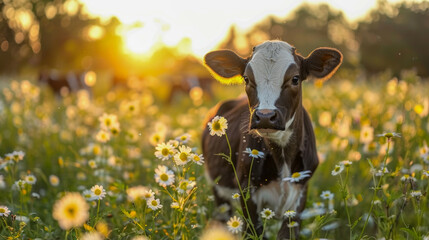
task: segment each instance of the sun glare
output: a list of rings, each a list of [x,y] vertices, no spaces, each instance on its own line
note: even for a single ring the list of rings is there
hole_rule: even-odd
[[[233,24],[240,30],[244,31],[269,15],[280,17],[284,17],[291,11],[304,2],[313,3],[327,3],[336,9],[344,11],[347,18],[354,20],[363,17],[372,8],[376,5],[376,0],[345,1],[339,0],[317,0],[295,1],[267,0],[267,4],[256,7],[243,0],[232,1],[228,0],[219,0],[214,4],[196,0],[189,0],[187,5],[177,1],[158,1],[152,2],[146,6],[141,6],[132,0],[121,0],[121,7],[118,8],[118,2],[111,0],[78,0],[84,3],[89,13],[106,19],[116,15],[123,24],[123,30],[121,34],[124,40],[124,52],[139,56],[150,56],[159,46],[177,46],[185,38],[191,39],[190,54],[200,57],[217,46],[224,38]],[[143,25],[135,27],[136,23]]]
[[[133,29],[128,31],[123,35],[125,47],[125,50],[127,53],[140,54],[146,53],[150,51],[152,47],[156,42],[156,36],[152,33],[149,32],[142,28],[136,28],[138,29]]]

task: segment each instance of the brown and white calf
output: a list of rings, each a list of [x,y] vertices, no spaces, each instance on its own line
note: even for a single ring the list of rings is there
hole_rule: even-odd
[[[263,208],[269,208],[275,212],[276,217],[283,220],[277,239],[289,238],[288,219],[282,215],[288,210],[293,210],[298,213],[294,220],[299,222],[299,213],[305,208],[308,178],[293,182],[283,180],[296,172],[309,171],[312,176],[318,165],[318,159],[314,134],[310,117],[302,105],[302,82],[310,76],[320,79],[326,79],[332,76],[342,62],[342,55],[338,50],[330,48],[318,48],[305,58],[298,54],[292,46],[285,42],[279,41],[267,41],[255,47],[251,56],[247,60],[228,50],[213,51],[205,55],[205,64],[217,79],[223,82],[236,81],[237,77],[244,79],[247,97],[242,97],[221,103],[212,111],[211,117],[218,115],[227,118],[228,124],[227,135],[230,141],[232,152],[232,161],[237,170],[238,179],[243,189],[249,189],[251,196],[247,203],[251,219],[260,235],[262,230],[260,213]],[[203,133],[202,146],[206,162],[205,166],[208,177],[212,182],[216,181],[213,188],[216,204],[230,203],[232,193],[238,192],[238,185],[231,166],[218,153],[229,153],[228,145],[225,137],[210,136],[208,127]],[[248,181],[252,158],[245,152],[246,148],[255,149],[264,153],[264,157],[254,159],[249,186]],[[295,235],[299,232],[296,227]],[[241,205],[245,206],[242,199]]]

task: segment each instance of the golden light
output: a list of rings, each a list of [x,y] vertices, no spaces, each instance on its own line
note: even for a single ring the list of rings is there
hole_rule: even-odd
[[[116,0],[77,0],[83,3],[88,13],[107,19],[113,16],[117,17],[122,23],[124,28],[121,32],[124,42],[124,52],[131,54],[145,56],[151,55],[157,47],[162,45],[175,46],[179,44],[181,40],[187,38],[192,40],[190,46],[186,48],[186,52],[190,52],[199,58],[217,46],[225,37],[233,23],[239,31],[246,31],[269,15],[276,17],[284,18],[287,14],[297,8],[303,1],[268,0],[267,4],[261,4],[257,7],[242,0],[237,1],[219,0],[209,6],[205,1],[195,0],[189,0],[186,5],[179,1],[168,0],[164,1],[153,1],[144,7],[138,7],[134,0],[122,0],[119,8]],[[364,17],[368,10],[376,6],[376,0],[347,1],[337,0],[307,0],[304,2],[315,3],[326,3],[335,9],[343,10],[348,19],[354,20]],[[143,27],[131,27],[137,23],[142,23]],[[48,15],[54,15],[54,10],[50,10]],[[239,39],[242,43],[245,39]],[[247,49],[247,45],[242,48]]]
[[[84,80],[86,85],[90,87],[94,86],[96,82],[96,73],[92,71],[90,71],[86,73],[85,76]]]
[[[87,36],[89,40],[97,40],[103,37],[104,36],[105,30],[101,27],[97,25],[92,25],[88,27],[84,30],[86,36]]]
[[[67,14],[71,16],[76,15],[79,9],[79,6],[76,0],[68,0],[64,3],[63,7]]]
[[[123,34],[125,52],[140,55],[150,55],[154,48],[157,44],[161,44],[160,40],[161,36],[160,29],[153,24],[146,24],[142,27],[133,28],[129,30],[125,30]]]

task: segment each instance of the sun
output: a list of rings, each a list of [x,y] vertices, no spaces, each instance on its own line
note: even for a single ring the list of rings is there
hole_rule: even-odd
[[[134,28],[127,31],[123,33],[124,45],[124,52],[139,55],[149,55],[155,46],[160,41],[160,37],[155,28],[148,26],[143,27]]]

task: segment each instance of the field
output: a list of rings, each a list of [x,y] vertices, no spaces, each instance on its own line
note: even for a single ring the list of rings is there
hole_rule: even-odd
[[[31,79],[18,81],[12,79],[2,82],[0,100],[0,239],[147,239],[216,239],[209,234],[223,234],[224,239],[247,238],[239,234],[232,235],[222,228],[209,229],[207,225],[215,209],[211,190],[205,179],[200,144],[200,137],[206,112],[219,101],[237,96],[242,92],[242,86],[215,86],[215,99],[191,99],[186,96],[177,97],[171,105],[164,103],[166,88],[155,79],[133,85],[133,89],[99,90],[92,96],[85,92],[55,96],[46,87],[38,87]],[[405,71],[399,80],[387,74],[382,74],[364,81],[341,75],[324,83],[309,81],[304,84],[303,104],[309,112],[314,124],[321,163],[310,182],[306,211],[300,227],[302,239],[326,238],[331,239],[429,239],[429,209],[427,192],[429,188],[429,110],[428,85],[411,71]],[[274,240],[279,220],[269,219],[264,221],[266,236]],[[162,148],[170,148],[169,153],[162,154]],[[182,153],[188,157],[185,161],[179,157]]]

